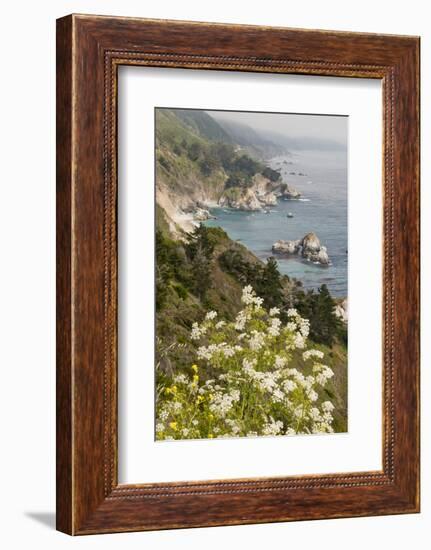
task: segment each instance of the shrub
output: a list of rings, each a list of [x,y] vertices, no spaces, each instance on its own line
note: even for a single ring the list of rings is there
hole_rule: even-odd
[[[276,182],[280,180],[281,176],[280,172],[269,167],[265,167],[263,171],[262,170],[262,175],[267,178],[272,182]]]
[[[163,381],[157,386],[156,439],[179,439],[274,435],[291,435],[301,433],[329,433],[333,431],[332,401],[323,400],[325,386],[334,373],[322,363],[323,355],[322,351],[306,348],[310,324],[293,309],[289,310],[287,323],[283,325],[277,308],[272,308],[268,311],[261,306],[264,299],[257,297],[251,286],[243,288],[242,296],[243,308],[232,322],[217,319],[217,313],[213,311],[207,313],[202,323],[194,323],[189,337],[196,345],[194,358],[188,370]],[[301,350],[307,369],[302,372],[289,366],[295,350]],[[212,373],[211,378],[203,379],[201,371]]]

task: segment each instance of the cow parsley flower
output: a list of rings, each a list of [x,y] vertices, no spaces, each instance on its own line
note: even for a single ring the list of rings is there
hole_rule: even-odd
[[[305,351],[302,355],[304,360],[304,361],[314,357],[320,359],[322,359],[324,356],[323,352],[319,350],[313,349]]]
[[[215,311],[211,311],[207,313],[205,317],[206,320],[212,320],[217,317],[217,312]]]

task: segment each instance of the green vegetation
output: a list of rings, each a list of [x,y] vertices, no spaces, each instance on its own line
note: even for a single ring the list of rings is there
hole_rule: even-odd
[[[225,131],[208,115],[204,111],[156,109],[156,141],[158,166],[161,170],[161,174],[165,173],[170,176],[187,178],[198,168],[200,177],[205,179],[220,173],[224,174],[224,188],[228,189],[233,187],[244,188],[249,187],[255,174],[261,173],[272,182],[280,181],[280,173],[267,167],[261,162],[238,150],[229,140]]]
[[[200,225],[189,235],[177,227],[159,201],[156,207],[156,320],[157,410],[160,438],[212,437],[239,435],[324,431],[345,431],[347,420],[347,329],[334,313],[335,302],[324,285],[317,292],[304,290],[300,282],[280,274],[276,260],[270,257],[264,264],[244,246],[231,240],[223,230]],[[246,154],[226,137],[226,133],[211,117],[200,111],[157,109],[156,114],[156,173],[158,190],[167,189],[170,202],[191,200],[196,204],[202,196],[217,199],[222,193],[233,198],[238,197],[251,185],[256,174],[261,174],[283,191],[280,173]],[[316,400],[308,394],[299,374],[281,369],[277,384],[295,382],[299,389],[290,396],[285,391],[283,407],[258,385],[274,373],[276,356],[284,357],[290,369],[294,369],[306,377],[319,375],[305,354],[309,350],[314,350],[334,375],[318,386]],[[244,292],[247,287],[247,294],[262,302],[259,312],[253,310],[253,323],[247,326],[247,351],[236,349],[235,356],[225,357],[224,366],[215,367],[216,354],[206,359],[201,348],[223,343],[234,348],[241,345],[236,339],[240,335],[232,329],[244,307]],[[307,320],[307,348],[297,339],[292,349],[277,352],[280,334],[273,340],[265,336],[265,348],[255,356],[250,339],[254,333],[272,330],[271,317],[280,320],[280,333],[286,341],[298,334],[299,326],[293,328],[292,309],[297,311],[295,319]],[[241,380],[244,360],[257,361],[248,372],[245,386]],[[227,415],[219,415],[222,401],[232,402]],[[197,328],[209,325],[200,339],[191,338]],[[295,424],[294,410],[303,407],[303,415]],[[335,407],[329,411],[321,408],[327,400]],[[208,317],[217,312],[218,328]],[[254,388],[254,397],[247,394],[246,387]]]
[[[346,426],[346,392],[347,382],[345,368],[347,351],[345,346],[346,328],[333,312],[335,304],[326,287],[322,286],[318,292],[304,291],[298,282],[280,274],[276,261],[272,256],[263,264],[243,246],[230,240],[226,233],[219,228],[210,228],[200,225],[186,241],[175,241],[158,230],[156,234],[157,267],[156,271],[157,343],[156,354],[159,374],[158,379],[167,388],[176,375],[189,373],[191,364],[196,362],[197,345],[189,338],[194,323],[200,323],[209,309],[217,311],[220,318],[232,323],[241,307],[241,292],[244,287],[251,286],[262,299],[263,307],[269,310],[276,307],[279,311],[278,316],[282,323],[288,323],[290,308],[295,308],[305,319],[309,319],[309,339],[312,346],[325,354],[325,362],[335,373],[334,378],[328,382],[322,395],[335,405],[333,427],[335,431],[344,431]],[[305,365],[301,353],[293,352],[289,363],[292,368],[304,369]],[[200,366],[201,381],[205,382],[214,376],[213,370],[204,364]]]
[[[280,172],[269,167],[265,167],[263,171],[262,172],[263,176],[268,178],[269,180],[273,182],[277,182],[281,180],[281,176]]]
[[[288,311],[289,322],[283,325],[277,307],[265,311],[262,298],[258,297],[249,285],[242,290],[242,308],[231,323],[218,319],[217,311],[208,311],[202,323],[194,323],[189,338],[196,343],[195,362],[184,372],[174,375],[170,381],[160,378],[157,388],[157,415],[156,434],[158,439],[184,439],[238,436],[287,435],[334,432],[334,413],[335,407],[325,391],[329,382],[334,376],[334,371],[322,362],[326,356],[320,349],[306,348],[310,325],[293,308]],[[293,353],[299,353],[304,364],[302,370],[292,367]]]

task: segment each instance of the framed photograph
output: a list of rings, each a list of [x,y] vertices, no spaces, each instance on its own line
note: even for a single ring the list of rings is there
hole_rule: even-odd
[[[75,15],[57,20],[57,528],[70,535],[419,512],[419,37]]]

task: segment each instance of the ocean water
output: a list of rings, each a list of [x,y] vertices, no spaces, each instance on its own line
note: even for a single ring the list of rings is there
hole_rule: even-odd
[[[265,261],[271,254],[272,244],[279,239],[296,241],[312,230],[319,237],[321,244],[327,247],[331,265],[326,267],[314,264],[295,256],[287,258],[276,255],[280,272],[301,280],[305,289],[317,288],[325,283],[333,295],[339,297],[347,297],[348,247],[347,222],[347,151],[303,151],[293,153],[288,156],[274,158],[268,163],[271,167],[280,169],[284,180],[302,193],[300,200],[279,200],[277,206],[268,207],[269,214],[262,212],[244,212],[218,208],[211,209],[217,219],[204,222],[209,226],[221,226],[233,240],[237,240],[249,248],[255,255]],[[288,218],[287,213],[292,213],[294,218]],[[301,177],[298,172],[306,175]]]

